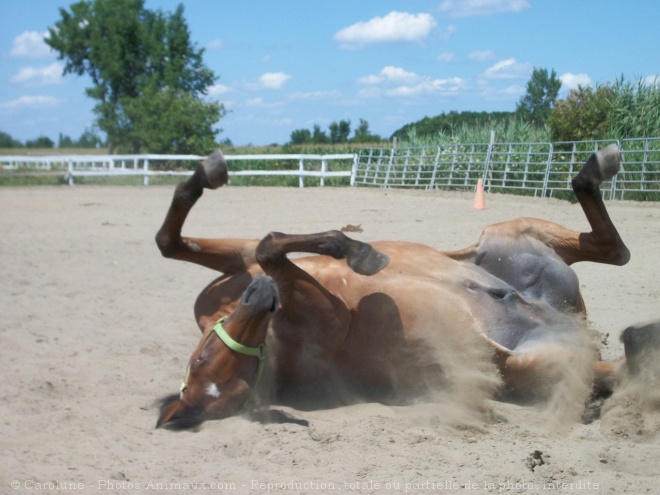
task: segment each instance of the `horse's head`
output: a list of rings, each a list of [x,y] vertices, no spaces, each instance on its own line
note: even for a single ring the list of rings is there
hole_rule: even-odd
[[[252,388],[257,385],[265,360],[265,340],[269,322],[279,303],[279,295],[275,282],[268,276],[256,276],[242,295],[238,305],[228,317],[220,319],[215,325],[206,329],[197,348],[190,358],[185,379],[178,394],[167,397],[162,401],[160,415],[156,427],[179,429],[191,428],[208,419],[221,419],[236,413],[248,400]]]

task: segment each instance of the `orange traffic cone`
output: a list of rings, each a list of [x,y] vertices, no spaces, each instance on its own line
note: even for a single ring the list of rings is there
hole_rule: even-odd
[[[478,210],[482,210],[486,208],[485,205],[484,191],[483,187],[483,183],[482,179],[478,179],[475,197],[472,209]]]

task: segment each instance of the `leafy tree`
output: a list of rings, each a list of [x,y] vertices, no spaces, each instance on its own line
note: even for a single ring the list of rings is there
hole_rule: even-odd
[[[73,140],[68,136],[64,135],[61,133],[59,133],[58,146],[58,148],[71,148],[75,147],[75,144]]]
[[[358,143],[371,143],[378,142],[382,140],[380,136],[371,134],[369,130],[369,124],[365,119],[360,119],[358,127],[354,131],[354,137],[351,141]]]
[[[330,142],[334,144],[347,142],[350,134],[350,121],[342,120],[338,122],[334,121],[329,125],[330,137]]]
[[[561,82],[557,77],[554,68],[549,74],[547,69],[540,69],[534,68],[530,79],[527,84],[526,92],[517,105],[516,111],[520,117],[537,125],[543,125],[546,121],[554,104],[561,86]]]
[[[88,75],[92,81],[92,87],[86,89],[87,94],[97,102],[94,108],[98,128],[107,134],[109,148],[113,150],[164,152],[169,151],[187,152],[192,140],[184,135],[171,144],[171,133],[165,132],[165,123],[154,126],[154,116],[138,115],[140,111],[148,109],[176,108],[191,120],[186,127],[206,130],[195,144],[203,147],[195,151],[202,154],[214,145],[207,137],[216,133],[211,126],[224,115],[224,107],[216,102],[206,102],[202,98],[217,78],[202,62],[203,51],[192,44],[189,31],[183,15],[183,6],[179,5],[173,14],[167,15],[161,11],[152,11],[144,8],[144,0],[82,0],[70,5],[70,11],[60,9],[60,20],[50,30],[45,42],[59,53],[59,59],[65,61],[64,74]]]
[[[325,144],[329,142],[329,139],[326,133],[322,129],[321,131],[320,125],[316,124],[313,127],[311,141],[316,144]]]
[[[53,148],[55,143],[48,137],[44,136],[39,136],[38,138],[31,140],[26,140],[25,146],[29,148]]]
[[[571,91],[565,100],[558,101],[550,114],[547,122],[553,141],[576,141],[598,139],[608,138],[613,120],[611,101],[613,92],[609,86],[601,86],[595,89],[589,86],[578,86],[578,88]]]
[[[76,141],[76,146],[80,148],[99,148],[104,146],[103,140],[98,136],[94,130],[86,129],[79,138],[77,142]]]
[[[136,149],[156,150],[160,153],[174,153],[193,154],[202,150],[209,150],[215,147],[215,132],[212,126],[217,122],[218,114],[217,105],[209,104],[182,89],[162,88],[151,86],[144,90],[142,98],[131,98],[124,101],[124,115],[132,124],[126,135]]]
[[[298,129],[291,132],[290,139],[290,144],[294,145],[299,144],[305,144],[311,140],[311,132],[307,129]]]
[[[0,148],[14,148],[23,147],[23,144],[19,141],[15,139],[10,135],[6,132],[0,131]]]

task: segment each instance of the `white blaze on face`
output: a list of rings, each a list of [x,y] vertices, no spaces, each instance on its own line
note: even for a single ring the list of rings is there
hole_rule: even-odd
[[[221,394],[216,384],[214,383],[209,383],[206,388],[206,393],[211,396],[215,398],[218,398]]]

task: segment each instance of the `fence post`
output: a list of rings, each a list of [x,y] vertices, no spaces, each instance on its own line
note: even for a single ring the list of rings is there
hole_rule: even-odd
[[[486,181],[490,167],[492,152],[495,140],[495,134],[494,130],[491,130],[490,135],[490,141],[488,146],[487,151],[484,170],[483,175],[484,182]],[[491,182],[489,179],[488,184],[488,191],[491,192]]]
[[[71,158],[69,158],[68,163],[68,185],[71,186],[74,184],[73,175],[73,162]]]
[[[144,175],[144,186],[148,186],[149,184],[149,174],[148,176],[149,168],[149,160],[145,158],[144,161],[143,167]]]
[[[321,160],[321,172],[322,174],[320,180],[320,185],[322,188],[325,184],[325,173],[327,172],[328,164],[327,159],[323,158]]]
[[[355,184],[357,173],[359,158],[359,156],[356,152],[353,157],[353,163],[350,180],[350,185],[351,187],[355,186]]]
[[[300,157],[299,162],[299,173],[300,171],[299,178],[299,187],[302,188],[304,187],[304,179],[303,175],[304,169],[304,159]]]
[[[546,197],[549,179],[550,175],[550,171],[552,164],[552,160],[554,153],[554,148],[552,143],[549,143],[549,150],[548,157],[546,165],[546,169],[543,184],[541,197]]]
[[[384,187],[388,187],[389,185],[389,181],[391,170],[393,163],[395,154],[395,150],[393,147],[390,152],[390,157],[387,168],[385,180],[383,186]]]

